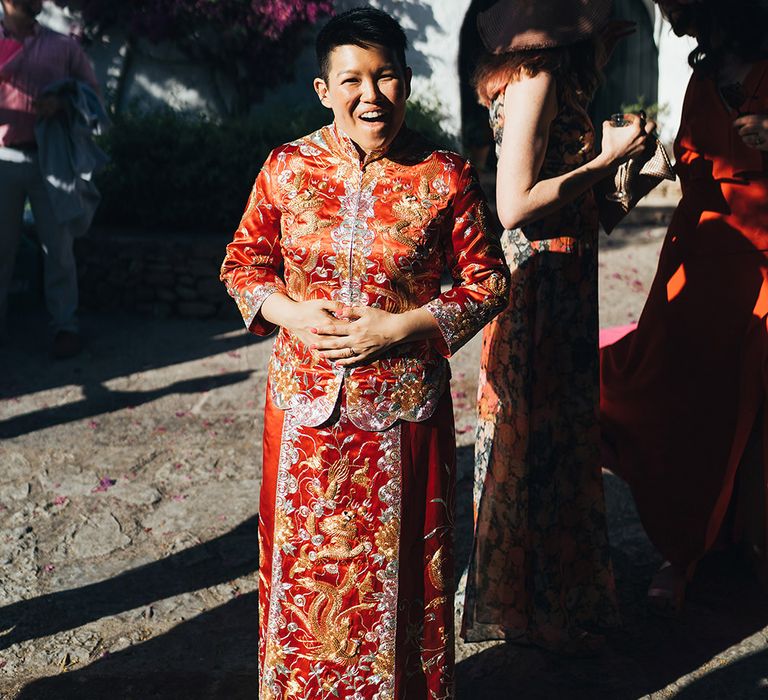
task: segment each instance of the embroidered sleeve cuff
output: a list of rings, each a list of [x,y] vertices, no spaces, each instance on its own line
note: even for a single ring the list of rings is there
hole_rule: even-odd
[[[276,330],[277,326],[263,319],[260,314],[260,309],[267,297],[276,292],[285,292],[284,285],[278,282],[261,285],[251,290],[239,291],[232,288],[227,289],[234,299],[243,318],[245,326],[250,332],[260,336],[268,336]]]
[[[468,338],[462,339],[463,323],[464,314],[460,305],[455,302],[444,303],[440,298],[428,302],[424,308],[430,312],[436,320],[441,332],[436,348],[440,354],[447,358],[451,357]]]

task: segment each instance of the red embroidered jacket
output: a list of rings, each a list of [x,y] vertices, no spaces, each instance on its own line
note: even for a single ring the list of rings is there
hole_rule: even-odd
[[[273,150],[258,176],[240,225],[227,249],[220,274],[251,332],[265,336],[275,329],[258,314],[262,303],[273,292],[280,291],[297,301],[326,298],[352,305],[368,305],[396,313],[423,306],[435,316],[443,337],[400,345],[369,364],[345,369],[317,356],[286,330],[281,328],[269,363],[270,395],[278,407],[291,410],[301,424],[317,426],[329,419],[343,384],[347,411],[352,422],[363,430],[385,430],[397,420],[422,421],[431,415],[449,380],[447,358],[507,305],[508,272],[496,234],[492,231],[487,206],[471,166],[461,156],[437,149],[405,126],[386,153],[371,154],[362,163],[351,140],[333,125]],[[454,279],[454,287],[441,293],[441,276],[447,265]]]

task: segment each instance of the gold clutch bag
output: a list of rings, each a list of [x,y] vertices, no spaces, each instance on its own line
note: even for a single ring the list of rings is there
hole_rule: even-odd
[[[610,233],[615,227],[639,201],[664,180],[675,180],[676,176],[668,155],[660,141],[656,138],[654,151],[646,158],[636,158],[619,167],[614,178],[607,178],[596,190],[600,221],[606,233]],[[607,190],[612,187],[617,192],[626,192],[627,196],[616,201],[606,199]]]

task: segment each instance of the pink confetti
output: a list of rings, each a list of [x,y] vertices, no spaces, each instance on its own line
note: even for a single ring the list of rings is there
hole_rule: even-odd
[[[43,568],[44,572],[49,573],[55,570],[55,565],[50,563],[46,564]]]
[[[178,494],[172,496],[172,500],[175,501],[184,501],[188,498],[188,494]]]
[[[186,416],[188,412],[184,411],[177,411],[175,414],[175,416],[180,418]]]
[[[156,427],[154,432],[162,434],[167,432],[167,428],[163,426],[159,426],[157,427]]]
[[[96,429],[99,425],[98,421],[92,420],[88,422],[88,427],[92,429]]]
[[[223,423],[228,425],[234,423],[234,419],[230,417],[226,417],[223,419]]]
[[[240,353],[236,351],[231,351],[227,353],[228,356],[233,358],[238,359],[241,357]]]
[[[621,274],[617,272],[611,275],[612,278],[615,279],[619,280],[623,278]]]
[[[178,463],[174,464],[174,470],[179,470],[183,468],[183,467],[182,463]]]
[[[67,503],[68,499],[66,496],[62,496],[60,495],[55,498],[52,503],[56,506],[62,505],[66,503]]]
[[[105,476],[100,478],[99,486],[92,489],[92,493],[105,492],[117,483],[117,480]]]
[[[219,515],[218,518],[221,521],[226,521],[229,519],[228,516],[224,515]]]

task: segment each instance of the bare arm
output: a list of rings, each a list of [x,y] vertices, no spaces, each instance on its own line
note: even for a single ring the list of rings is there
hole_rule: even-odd
[[[509,84],[506,89],[504,105],[505,115],[504,131],[499,155],[497,179],[497,203],[499,219],[505,228],[513,229],[543,218],[579,196],[610,175],[620,163],[643,152],[648,135],[656,128],[653,122],[643,123],[636,117],[628,127],[614,128],[604,126],[603,151],[591,161],[565,174],[543,180],[539,179],[548,144],[550,126],[557,113],[557,96],[555,79],[548,73],[540,73],[534,77],[524,77]]]

